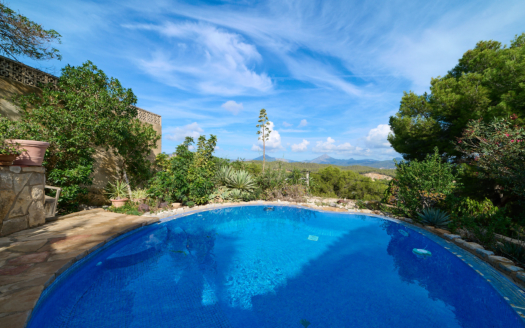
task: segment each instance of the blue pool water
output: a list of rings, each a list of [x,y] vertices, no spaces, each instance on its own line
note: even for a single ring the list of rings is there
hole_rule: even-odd
[[[272,211],[265,211],[263,206],[249,206],[213,210],[146,227],[116,242],[70,269],[46,290],[34,311],[28,327],[236,327],[300,328],[333,327],[524,327],[523,322],[503,298],[474,270],[448,251],[424,236],[399,224],[374,217],[319,212],[292,207],[277,207]],[[414,248],[428,250],[432,256],[419,256],[413,252]]]

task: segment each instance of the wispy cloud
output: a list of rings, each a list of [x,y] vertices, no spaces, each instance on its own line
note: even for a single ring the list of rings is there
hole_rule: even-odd
[[[272,82],[265,72],[258,73],[252,67],[263,59],[255,46],[246,42],[241,35],[223,30],[217,27],[208,24],[188,22],[176,23],[169,22],[162,25],[139,24],[123,26],[130,29],[154,31],[177,43],[167,43],[167,48],[162,47],[153,52],[150,59],[141,59],[139,63],[143,70],[160,81],[181,89],[196,91],[207,94],[230,95],[237,95],[252,92],[265,93],[272,90]]]

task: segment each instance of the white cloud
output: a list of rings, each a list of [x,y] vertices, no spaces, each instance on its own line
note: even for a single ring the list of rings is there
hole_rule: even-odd
[[[244,109],[244,108],[242,103],[238,103],[232,100],[230,100],[221,105],[222,109],[223,108],[235,115],[236,115],[241,111]]]
[[[307,125],[308,124],[306,119],[303,119],[299,122],[301,123],[297,126],[299,127],[303,127]]]
[[[360,147],[353,146],[347,142],[340,144],[336,145],[334,138],[328,137],[326,141],[320,141],[316,142],[316,146],[312,150],[313,152],[320,153],[336,153],[349,155],[350,154],[362,156],[369,156],[371,153],[369,149],[364,149]]]
[[[183,23],[167,23],[163,25],[124,25],[128,28],[157,31],[162,35],[178,41],[173,47],[157,50],[151,54],[152,59],[139,61],[141,68],[149,74],[167,84],[184,90],[197,91],[208,94],[231,95],[261,93],[265,93],[273,89],[273,83],[266,73],[257,73],[254,68],[256,63],[260,62],[262,58],[255,46],[246,42],[241,35],[223,30],[209,24],[185,22]],[[163,46],[168,47],[173,43],[167,42]],[[185,46],[179,46],[183,41]]]
[[[180,141],[184,140],[187,135],[195,139],[199,137],[203,133],[203,129],[195,122],[181,127],[169,127],[162,132],[166,139],[171,140]]]
[[[283,122],[283,126],[288,127],[292,126],[292,124],[288,123],[285,121]]]
[[[335,144],[335,140],[330,137],[329,136],[325,142],[321,141],[318,141],[313,149],[314,152],[320,153],[341,152],[350,152],[356,149],[357,148],[351,145],[351,144],[347,142],[342,144],[336,145]]]
[[[295,152],[303,152],[307,150],[307,146],[311,143],[304,139],[303,139],[301,143],[297,144],[293,144],[291,147],[292,151]]]
[[[389,124],[382,124],[370,130],[367,137],[365,137],[365,142],[368,147],[373,148],[390,148],[391,146],[387,139],[389,133],[391,132]]]
[[[270,132],[268,141],[267,139],[266,141],[266,145],[265,145],[267,153],[268,152],[273,152],[279,150],[284,150],[284,148],[281,143],[281,137],[278,131],[274,130],[274,123],[270,120],[268,128]],[[263,142],[260,138],[257,145],[254,144],[252,147],[252,151],[262,151],[263,149]]]

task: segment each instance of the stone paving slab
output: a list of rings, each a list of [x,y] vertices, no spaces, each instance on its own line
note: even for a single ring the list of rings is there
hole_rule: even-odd
[[[160,219],[153,217],[131,216],[98,210],[92,210],[72,214],[38,227],[17,232],[7,236],[0,238],[0,327],[19,328],[25,327],[32,311],[42,292],[55,278],[77,261],[112,238],[147,224],[155,223]]]

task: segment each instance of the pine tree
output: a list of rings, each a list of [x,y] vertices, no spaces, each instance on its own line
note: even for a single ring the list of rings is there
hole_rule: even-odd
[[[269,136],[271,132],[270,127],[269,129],[270,124],[265,109],[261,109],[259,117],[258,124],[255,126],[260,130],[256,131],[259,136],[258,140],[262,140],[263,144],[263,163],[262,172],[264,172],[265,164],[265,144],[268,139],[269,141]]]

